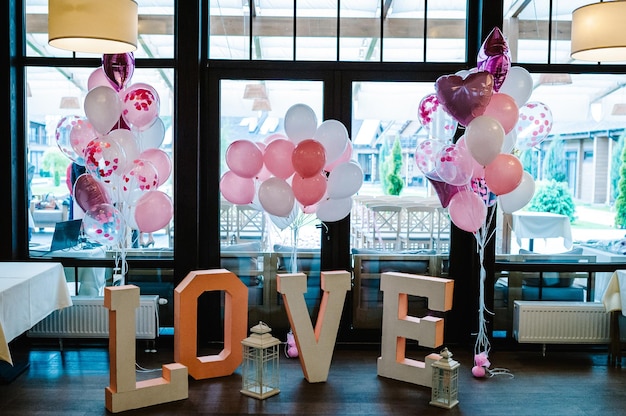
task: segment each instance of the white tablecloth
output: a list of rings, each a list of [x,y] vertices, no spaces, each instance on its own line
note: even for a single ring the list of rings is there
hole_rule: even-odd
[[[626,270],[616,270],[610,278],[606,291],[604,293],[602,300],[607,312],[618,311],[622,310],[622,314],[626,316],[626,312],[622,307],[622,299],[626,299]]]
[[[78,267],[78,278],[79,286],[78,293],[71,293],[86,296],[103,296],[105,284],[105,268],[83,267]],[[55,251],[51,252],[31,250],[31,254],[37,257],[43,257],[50,258],[52,262],[56,258],[105,258],[106,254],[106,250],[102,247],[97,247],[90,249],[71,249]],[[74,280],[74,268],[69,266],[66,270],[67,280],[70,282]]]
[[[512,214],[513,220],[513,229],[518,243],[521,247],[521,238],[527,238],[531,239],[540,238],[557,238],[562,237],[564,240],[564,246],[568,249],[572,247],[573,242],[570,223],[567,216],[559,214],[544,212],[516,212]]]
[[[7,262],[0,264],[0,359],[12,363],[11,356],[8,343],[29,329],[54,311],[72,305],[71,297],[68,290],[62,265],[58,263],[45,263]]]

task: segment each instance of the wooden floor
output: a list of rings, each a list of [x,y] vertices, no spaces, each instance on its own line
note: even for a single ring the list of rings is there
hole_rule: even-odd
[[[429,405],[431,389],[380,377],[376,373],[377,346],[362,347],[339,345],[335,351],[327,382],[311,384],[305,381],[298,359],[282,358],[280,362],[280,393],[261,402],[240,394],[241,380],[239,370],[233,375],[215,379],[189,380],[189,399],[122,413],[126,415],[240,415],[244,414],[287,415],[530,415],[626,415],[626,369],[608,367],[606,351],[550,347],[544,358],[539,347],[525,350],[491,351],[492,367],[507,368],[514,377],[502,375],[486,379],[476,379],[471,376],[471,348],[449,347],[461,364],[459,384],[459,405],[451,410],[441,409]],[[65,344],[62,352],[53,344],[34,344],[24,341],[25,345],[18,345],[13,356],[29,359],[29,368],[11,382],[0,386],[0,416],[25,415],[68,416],[109,414],[104,406],[104,388],[109,385],[108,354],[106,344]],[[156,353],[145,352],[140,347],[137,353],[137,364],[145,369],[158,371],[136,373],[138,379],[160,377],[160,365],[173,362],[173,351],[171,339],[160,337]]]

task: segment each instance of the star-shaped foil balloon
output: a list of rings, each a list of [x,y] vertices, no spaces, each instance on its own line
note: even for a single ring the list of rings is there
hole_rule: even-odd
[[[490,33],[482,45],[477,56],[477,67],[478,71],[486,71],[493,75],[494,79],[494,84],[493,88],[495,92],[498,92],[504,81],[511,66],[511,61],[510,50],[504,36],[498,27],[495,27]]]

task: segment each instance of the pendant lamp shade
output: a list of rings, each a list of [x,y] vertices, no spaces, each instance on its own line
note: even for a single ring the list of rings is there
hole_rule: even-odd
[[[624,30],[624,18],[626,14],[626,1],[607,1],[583,6],[575,9],[572,15],[571,38],[571,55],[573,59],[596,62],[613,61],[626,61],[626,30]]]
[[[49,44],[57,48],[79,52],[106,54],[114,54],[130,52],[137,49],[138,18],[137,3],[132,0],[49,0],[48,21]]]

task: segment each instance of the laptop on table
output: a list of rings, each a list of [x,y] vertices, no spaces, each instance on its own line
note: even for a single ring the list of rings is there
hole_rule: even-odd
[[[43,245],[38,247],[34,250],[30,252],[44,253],[40,255],[45,255],[55,251],[67,250],[78,245],[80,237],[82,224],[82,219],[65,221],[56,223],[52,239],[50,246]]]

